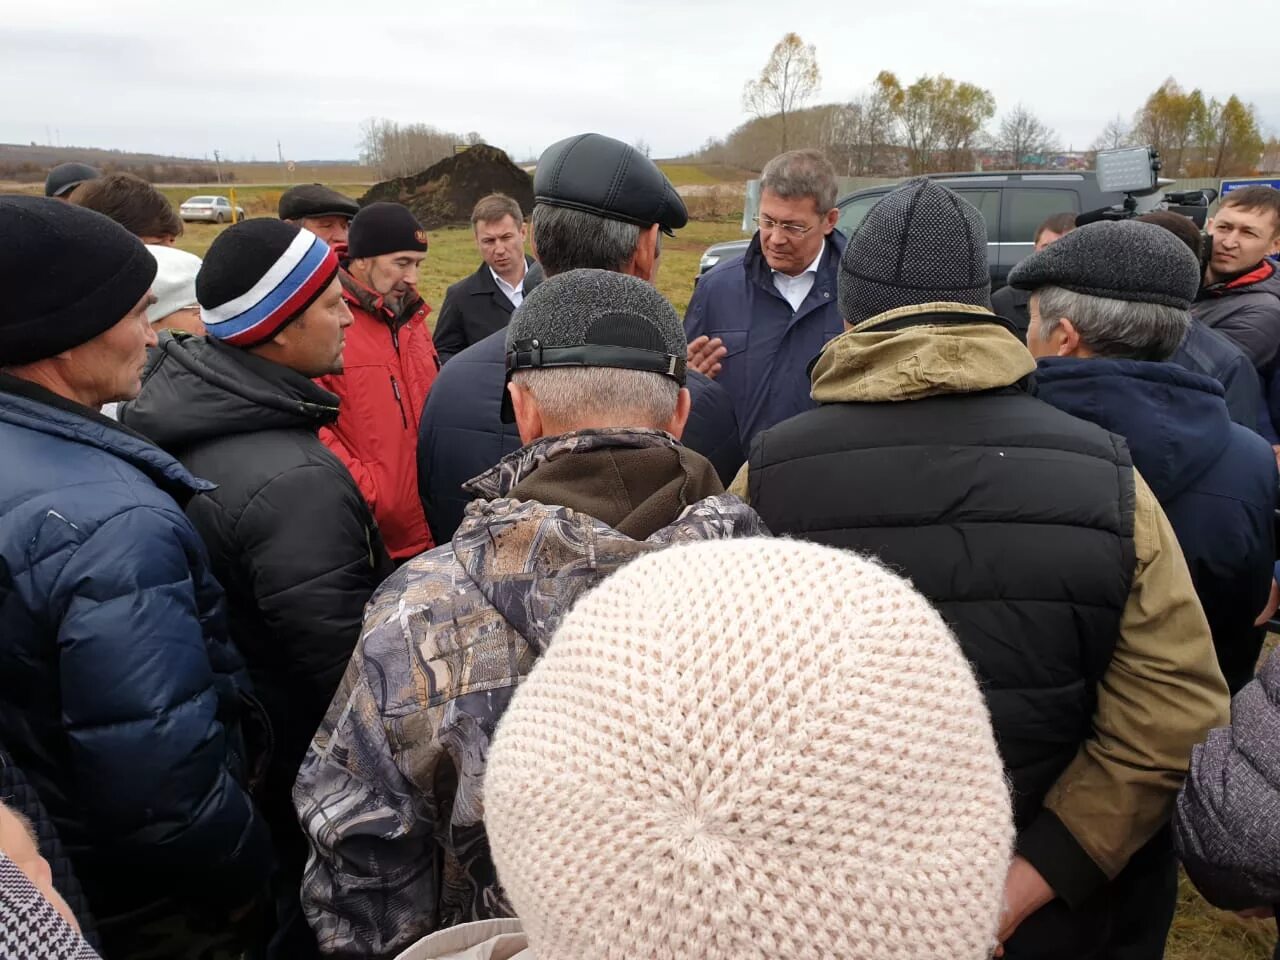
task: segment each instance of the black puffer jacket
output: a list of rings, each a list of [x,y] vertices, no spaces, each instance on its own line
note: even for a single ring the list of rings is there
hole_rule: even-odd
[[[274,730],[274,750],[263,801],[283,861],[303,845],[288,798],[307,745],[325,713],[359,635],[364,605],[392,567],[371,514],[346,467],[318,440],[317,431],[337,418],[337,398],[300,374],[246,352],[203,338],[163,335],[150,360],[139,398],[121,408],[121,421],[151,438],[197,475],[217,483],[219,489],[192,499],[186,510],[209,549],[214,574],[226,589],[232,637],[243,653]]]

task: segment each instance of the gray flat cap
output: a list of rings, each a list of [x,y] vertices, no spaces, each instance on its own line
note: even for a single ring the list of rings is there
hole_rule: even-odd
[[[685,330],[673,306],[651,285],[632,276],[596,269],[580,269],[559,274],[540,283],[513,314],[506,333],[507,378],[516,371],[560,367],[611,367],[657,373],[685,385]],[[504,387],[503,421],[513,422],[513,412]]]
[[[1197,259],[1184,242],[1168,230],[1151,223],[1127,220],[1097,222],[1077,229],[1040,251],[1021,261],[1009,274],[1008,283],[1015,288],[1029,290],[1052,286],[1102,298],[1161,304],[1188,310],[1200,287],[1201,271]]]
[[[45,185],[45,197],[63,197],[81,183],[90,180],[96,179],[101,176],[100,172],[92,166],[78,162],[65,162],[54,167],[48,174]]]

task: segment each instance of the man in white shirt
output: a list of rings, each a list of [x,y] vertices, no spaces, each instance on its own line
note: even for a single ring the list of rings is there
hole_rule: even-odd
[[[846,238],[834,229],[840,213],[836,205],[837,183],[834,168],[819,151],[801,150],[782,154],[769,162],[762,173],[759,229],[743,257],[721,263],[699,280],[685,317],[689,367],[717,379],[732,396],[744,450],[758,432],[812,408],[808,367],[828,340],[844,331],[836,299],[837,273]]]
[[[514,199],[502,194],[492,194],[481,199],[475,206],[471,219],[478,249],[483,261],[475,273],[448,288],[434,332],[434,342],[442,363],[467,347],[506,327],[512,312],[537,285],[542,277],[541,269],[524,251],[527,229],[520,206]]]

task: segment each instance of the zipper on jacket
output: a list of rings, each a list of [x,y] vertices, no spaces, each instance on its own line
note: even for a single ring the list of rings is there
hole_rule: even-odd
[[[397,381],[394,375],[390,375],[390,380],[394,396],[401,415],[403,426],[407,429],[409,425],[404,409],[403,405],[401,392]]]

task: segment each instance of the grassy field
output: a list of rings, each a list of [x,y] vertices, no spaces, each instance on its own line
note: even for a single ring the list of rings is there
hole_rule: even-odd
[[[701,254],[709,244],[741,238],[740,222],[736,217],[730,221],[692,222],[673,239],[664,237],[662,260],[656,285],[682,316],[691,296]],[[429,252],[421,271],[419,289],[426,300],[437,312],[442,303],[446,287],[475,271],[480,261],[470,228],[461,227],[430,231]],[[215,238],[226,226],[190,222],[177,246],[203,257]],[[260,192],[238,197],[248,216],[266,215],[269,210],[253,208],[269,203],[273,211],[278,194],[271,200],[271,188],[260,188]],[[185,196],[196,195],[183,188],[165,188],[166,194],[176,189]]]

